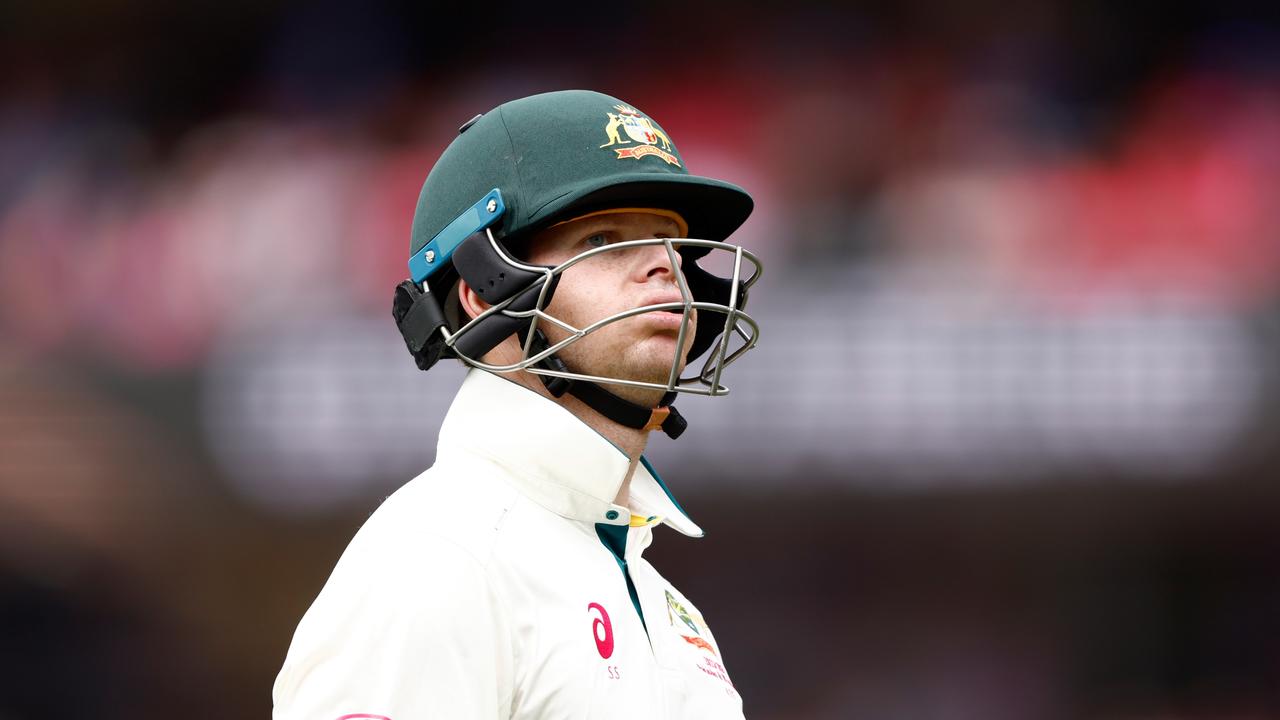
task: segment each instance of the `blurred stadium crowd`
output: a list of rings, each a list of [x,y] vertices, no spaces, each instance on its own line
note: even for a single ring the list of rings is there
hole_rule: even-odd
[[[1012,10],[921,1],[899,7],[767,4],[754,14],[728,4],[634,8],[464,8],[446,24],[430,6],[199,5],[179,11],[119,0],[80,9],[16,6],[0,38],[0,608],[0,718],[246,717],[266,712],[270,682],[296,622],[351,533],[384,495],[431,463],[435,433],[461,370],[416,373],[389,319],[390,290],[405,274],[408,225],[423,177],[462,121],[509,98],[560,87],[589,87],[622,96],[662,122],[695,172],[736,181],[755,195],[758,213],[736,237],[767,264],[752,310],[764,328],[762,347],[735,366],[730,399],[688,405],[689,439],[655,442],[650,455],[712,537],[691,545],[662,537],[654,560],[713,616],[751,718],[1272,718],[1280,654],[1277,491],[1280,396],[1280,32],[1231,8],[1146,11],[1040,1]]]

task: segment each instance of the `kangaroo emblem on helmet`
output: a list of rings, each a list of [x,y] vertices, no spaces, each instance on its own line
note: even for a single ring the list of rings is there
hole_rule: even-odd
[[[607,113],[610,119],[605,129],[609,141],[599,147],[603,148],[611,145],[632,142],[628,139],[621,139],[619,133],[619,128],[623,125],[623,121],[619,115],[612,113]]]
[[[629,143],[633,141],[640,145],[624,148],[616,148],[617,158],[640,158],[655,154],[669,164],[679,166],[679,161],[671,152],[673,147],[669,137],[649,119],[630,107],[620,104],[614,106],[618,113],[606,112],[609,119],[605,126],[606,141],[600,148]]]

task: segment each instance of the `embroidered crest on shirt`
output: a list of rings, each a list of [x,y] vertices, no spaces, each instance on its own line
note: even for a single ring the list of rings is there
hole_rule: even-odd
[[[702,649],[714,656],[718,656],[718,652],[710,642],[702,637],[706,626],[705,620],[697,613],[686,608],[670,591],[666,589],[665,593],[667,605],[669,623],[672,627],[676,627],[680,636],[686,643]],[[683,631],[684,627],[692,631],[694,635],[686,635]],[[676,626],[675,622],[678,617],[683,626]]]
[[[665,593],[667,604],[669,623],[674,626],[674,621],[677,617],[690,629],[697,635],[701,635],[705,626],[705,620],[699,615],[686,609],[673,595],[668,589]]]

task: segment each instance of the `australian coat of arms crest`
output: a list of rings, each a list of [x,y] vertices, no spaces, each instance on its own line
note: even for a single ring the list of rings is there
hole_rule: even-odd
[[[652,155],[656,155],[669,164],[679,167],[680,163],[677,157],[671,152],[673,148],[669,138],[657,125],[634,109],[624,105],[615,105],[617,113],[607,112],[608,120],[605,126],[606,142],[601,148],[623,145],[628,147],[613,147],[619,158],[640,158]]]

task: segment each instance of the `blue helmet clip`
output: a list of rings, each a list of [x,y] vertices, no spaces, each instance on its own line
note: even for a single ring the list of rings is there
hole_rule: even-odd
[[[473,205],[464,211],[444,228],[429,242],[409,259],[408,264],[411,278],[416,283],[421,283],[437,270],[447,265],[453,253],[466,238],[491,226],[500,219],[506,209],[500,190],[495,188]]]

